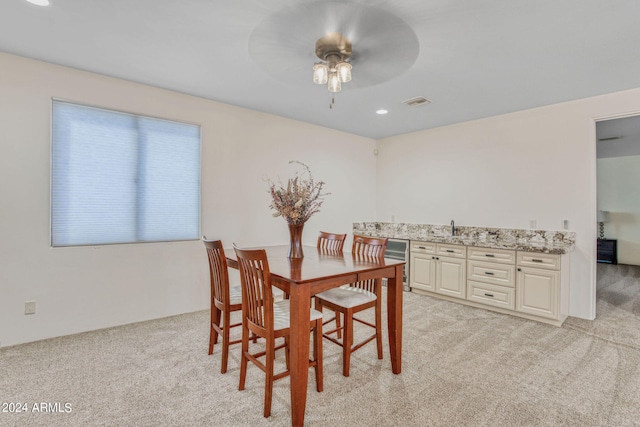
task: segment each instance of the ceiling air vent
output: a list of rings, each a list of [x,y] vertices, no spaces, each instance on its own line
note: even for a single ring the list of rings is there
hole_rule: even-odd
[[[403,101],[401,102],[412,107],[414,107],[431,103],[431,101],[424,97],[419,96],[421,97],[417,97],[411,98]]]

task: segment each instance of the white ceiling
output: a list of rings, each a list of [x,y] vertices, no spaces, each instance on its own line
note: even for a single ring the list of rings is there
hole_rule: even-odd
[[[429,128],[596,95],[640,87],[640,0],[357,0],[341,2],[294,0],[52,0],[49,7],[38,7],[21,0],[0,1],[0,51],[113,76],[312,123],[376,139]],[[330,96],[325,87],[314,85],[311,80],[315,40],[327,32],[338,29],[349,34],[353,43],[353,78],[335,98],[335,108],[329,109]],[[409,108],[400,101],[417,96],[428,97],[432,104]],[[375,115],[377,108],[390,110],[386,116]]]

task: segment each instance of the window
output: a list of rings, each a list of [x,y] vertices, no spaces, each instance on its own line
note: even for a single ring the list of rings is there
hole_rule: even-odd
[[[189,240],[199,238],[200,220],[200,126],[134,115],[90,107],[54,100],[52,111],[51,166],[51,246],[64,246],[143,242]]]

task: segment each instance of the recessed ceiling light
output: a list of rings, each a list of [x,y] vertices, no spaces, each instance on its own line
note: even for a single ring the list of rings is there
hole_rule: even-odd
[[[388,113],[389,112],[385,109],[380,109],[376,111],[376,114],[380,115],[384,115]]]
[[[39,6],[48,6],[50,5],[50,1],[48,0],[25,0],[32,4]]]

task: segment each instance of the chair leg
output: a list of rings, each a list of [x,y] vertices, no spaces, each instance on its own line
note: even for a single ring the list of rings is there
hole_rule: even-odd
[[[271,412],[272,400],[274,368],[275,347],[275,343],[271,340],[267,339],[266,347],[266,358],[265,362],[266,372],[265,390],[264,409],[264,417],[267,418],[270,416]]]
[[[242,331],[242,340],[241,344],[242,348],[241,355],[240,374],[239,383],[239,390],[244,390],[245,386],[247,367],[248,358],[247,357],[249,342],[249,331],[244,324],[243,320]]]
[[[212,304],[211,309],[211,320],[210,333],[209,350],[208,354],[210,355],[213,353],[214,345],[218,340],[218,334],[216,330],[213,326],[214,324],[218,326],[220,325],[220,310]]]
[[[343,376],[348,377],[350,373],[350,358],[352,349],[353,341],[353,314],[351,310],[349,310],[344,313],[343,344]]]
[[[378,359],[383,359],[382,340],[382,326],[381,318],[382,320],[381,300],[379,297],[375,307],[376,313],[375,312],[376,321],[375,325],[376,333],[376,341],[377,345]]]
[[[290,345],[289,347],[290,341],[289,336],[285,336],[287,337],[284,337],[285,343],[285,351],[286,365],[286,369],[289,370],[290,368]],[[274,354],[274,359],[275,357],[275,352]]]
[[[316,362],[315,370],[316,382],[316,387],[318,392],[323,392],[323,359],[322,344],[323,340],[322,329],[322,317],[321,319],[316,320],[316,324],[314,330],[314,359]]]
[[[222,342],[222,351],[221,372],[222,374],[226,373],[227,369],[228,361],[229,350],[230,330],[230,312],[226,310],[223,314],[223,326],[222,333],[223,331]]]
[[[342,338],[342,331],[341,327],[340,314],[339,312],[335,312],[335,318],[337,333],[337,338],[340,339]]]

